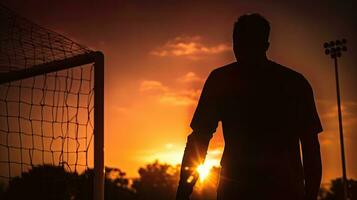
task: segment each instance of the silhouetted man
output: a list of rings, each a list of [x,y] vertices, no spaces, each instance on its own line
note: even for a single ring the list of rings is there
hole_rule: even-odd
[[[321,180],[321,160],[318,133],[322,131],[322,127],[315,106],[312,88],[306,79],[301,74],[267,59],[266,52],[269,46],[269,38],[270,26],[268,21],[258,14],[242,15],[234,25],[233,38],[233,47],[237,61],[212,71],[206,81],[197,107],[190,125],[193,131],[188,137],[182,163],[180,179],[177,195],[177,199],[189,199],[190,194],[197,179],[196,167],[204,161],[210,139],[216,130],[219,120],[222,124],[225,144],[223,156],[221,162],[222,166],[217,194],[217,200],[256,200],[316,200]],[[303,162],[301,162],[299,141],[301,142]]]

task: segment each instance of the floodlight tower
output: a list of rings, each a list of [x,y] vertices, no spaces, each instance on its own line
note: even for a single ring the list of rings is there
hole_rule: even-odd
[[[343,185],[343,191],[344,197],[343,199],[347,200],[349,199],[348,190],[348,185],[346,171],[346,163],[345,159],[344,142],[343,134],[342,113],[341,109],[340,90],[339,85],[338,64],[338,60],[342,55],[341,51],[347,51],[346,44],[347,43],[346,39],[341,39],[343,40],[339,40],[327,42],[324,43],[325,53],[326,55],[330,55],[330,57],[334,60],[335,74],[336,85],[337,101],[338,114],[339,126],[339,134],[340,138],[341,156],[342,163]]]

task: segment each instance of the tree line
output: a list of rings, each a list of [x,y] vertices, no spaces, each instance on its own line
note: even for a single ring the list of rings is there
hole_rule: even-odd
[[[0,199],[7,200],[30,200],[34,199],[43,200],[50,200],[54,199],[67,200],[91,200],[93,196],[93,169],[88,169],[81,173],[70,172],[59,166],[46,165],[36,166],[9,181],[7,185],[0,184]],[[105,200],[150,200],[154,199],[167,200],[174,200],[179,178],[180,165],[174,166],[156,161],[138,169],[139,177],[131,179],[127,177],[125,172],[117,168],[105,167]],[[219,168],[211,168],[210,176],[203,182],[197,181],[191,200],[213,200],[216,198],[215,193],[218,181],[219,173]],[[319,200],[342,200],[343,190],[341,178],[332,180],[329,187],[322,187],[319,194]],[[351,179],[349,182],[350,200],[357,200],[357,181]]]

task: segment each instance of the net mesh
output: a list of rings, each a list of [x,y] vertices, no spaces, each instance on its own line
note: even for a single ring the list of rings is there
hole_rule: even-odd
[[[0,35],[0,72],[7,72],[31,67],[37,65],[57,60],[62,60],[81,54],[90,53],[89,49],[69,39],[64,36],[35,24],[28,20],[19,16],[9,9],[0,5],[0,24],[1,28]]]
[[[93,156],[92,148],[94,115],[94,67],[92,63],[59,71],[33,76],[25,79],[8,82],[0,84],[0,179],[8,181],[30,170],[35,166],[48,164],[64,167],[67,171],[76,172],[85,170],[92,166]],[[61,35],[37,25],[17,15],[6,7],[0,5],[0,74],[12,73],[54,61],[64,60],[77,55],[87,54],[92,51]]]

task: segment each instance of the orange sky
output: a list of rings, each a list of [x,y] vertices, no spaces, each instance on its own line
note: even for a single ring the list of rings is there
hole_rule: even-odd
[[[323,179],[328,180],[341,175],[336,105],[335,86],[332,61],[324,55],[322,45],[325,41],[344,37],[348,39],[348,51],[343,57],[340,63],[341,91],[343,104],[347,167],[348,177],[357,178],[357,157],[353,155],[357,150],[357,96],[356,92],[357,58],[353,57],[357,48],[356,31],[356,15],[349,2],[342,4],[325,2],[320,4],[288,3],[277,2],[268,4],[258,1],[220,1],[216,3],[201,3],[190,1],[175,1],[164,3],[157,1],[146,3],[135,1],[107,1],[79,3],[68,1],[53,3],[39,1],[23,2],[6,0],[5,5],[37,23],[63,34],[91,48],[103,51],[106,59],[105,84],[105,162],[107,166],[118,167],[127,172],[129,176],[136,176],[138,168],[155,159],[166,162],[175,163],[180,162],[187,136],[190,132],[189,124],[205,79],[211,70],[235,60],[231,48],[231,35],[233,23],[239,15],[249,12],[259,12],[271,22],[271,47],[268,53],[269,58],[304,74],[313,86],[318,110],[325,131],[320,135],[323,163]],[[210,143],[209,157],[219,162],[224,144],[222,137],[221,126]]]

